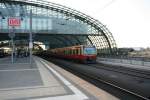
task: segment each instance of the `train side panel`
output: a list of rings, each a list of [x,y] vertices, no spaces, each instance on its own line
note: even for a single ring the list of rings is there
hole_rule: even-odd
[[[78,45],[80,46],[74,46],[70,47],[62,48],[53,49],[48,52],[50,52],[52,56],[59,58],[61,58],[73,60],[86,63],[86,62],[90,62],[88,63],[93,62],[91,63],[96,62],[96,53],[94,54],[84,54],[84,46],[82,45]],[[90,48],[92,48],[91,46]]]

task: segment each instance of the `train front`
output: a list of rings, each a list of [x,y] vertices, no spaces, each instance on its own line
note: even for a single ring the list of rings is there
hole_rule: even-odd
[[[95,63],[96,61],[97,52],[96,47],[92,45],[93,46],[83,46],[83,53],[85,62],[84,60],[84,62],[87,63]]]

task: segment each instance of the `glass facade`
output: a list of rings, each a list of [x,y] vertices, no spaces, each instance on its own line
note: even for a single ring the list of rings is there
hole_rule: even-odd
[[[8,18],[13,17],[19,17],[21,20],[21,26],[19,27],[15,27],[15,33],[29,33],[30,31],[30,12],[32,9],[32,33],[39,34],[48,34],[53,36],[45,37],[45,41],[44,40],[43,36],[39,36],[39,42],[47,42],[48,41],[50,46],[54,48],[57,47],[61,47],[61,41],[64,45],[63,46],[75,45],[79,44],[86,45],[95,45],[98,50],[99,53],[112,53],[116,51],[116,44],[114,39],[111,33],[103,24],[87,15],[84,14],[80,12],[70,8],[56,4],[48,2],[44,2],[40,0],[36,1],[28,0],[3,0],[1,1],[0,2],[0,33],[8,33],[13,30],[12,29],[8,24],[7,22]],[[57,35],[57,37],[53,35],[55,35],[56,34],[60,34],[60,36]],[[60,41],[56,43],[52,41]],[[40,41],[40,39],[42,40],[44,41]]]

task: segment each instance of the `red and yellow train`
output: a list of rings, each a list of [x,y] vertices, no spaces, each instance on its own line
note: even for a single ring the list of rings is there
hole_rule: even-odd
[[[92,45],[88,46],[84,45],[79,45],[77,46],[66,47],[62,48],[50,49],[47,51],[51,54],[49,55],[60,58],[73,60],[85,63],[95,63],[96,61],[97,52],[96,47]]]

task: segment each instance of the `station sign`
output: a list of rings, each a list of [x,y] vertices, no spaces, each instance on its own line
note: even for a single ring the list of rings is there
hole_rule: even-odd
[[[8,18],[8,26],[20,26],[21,22],[21,19],[19,18]]]

